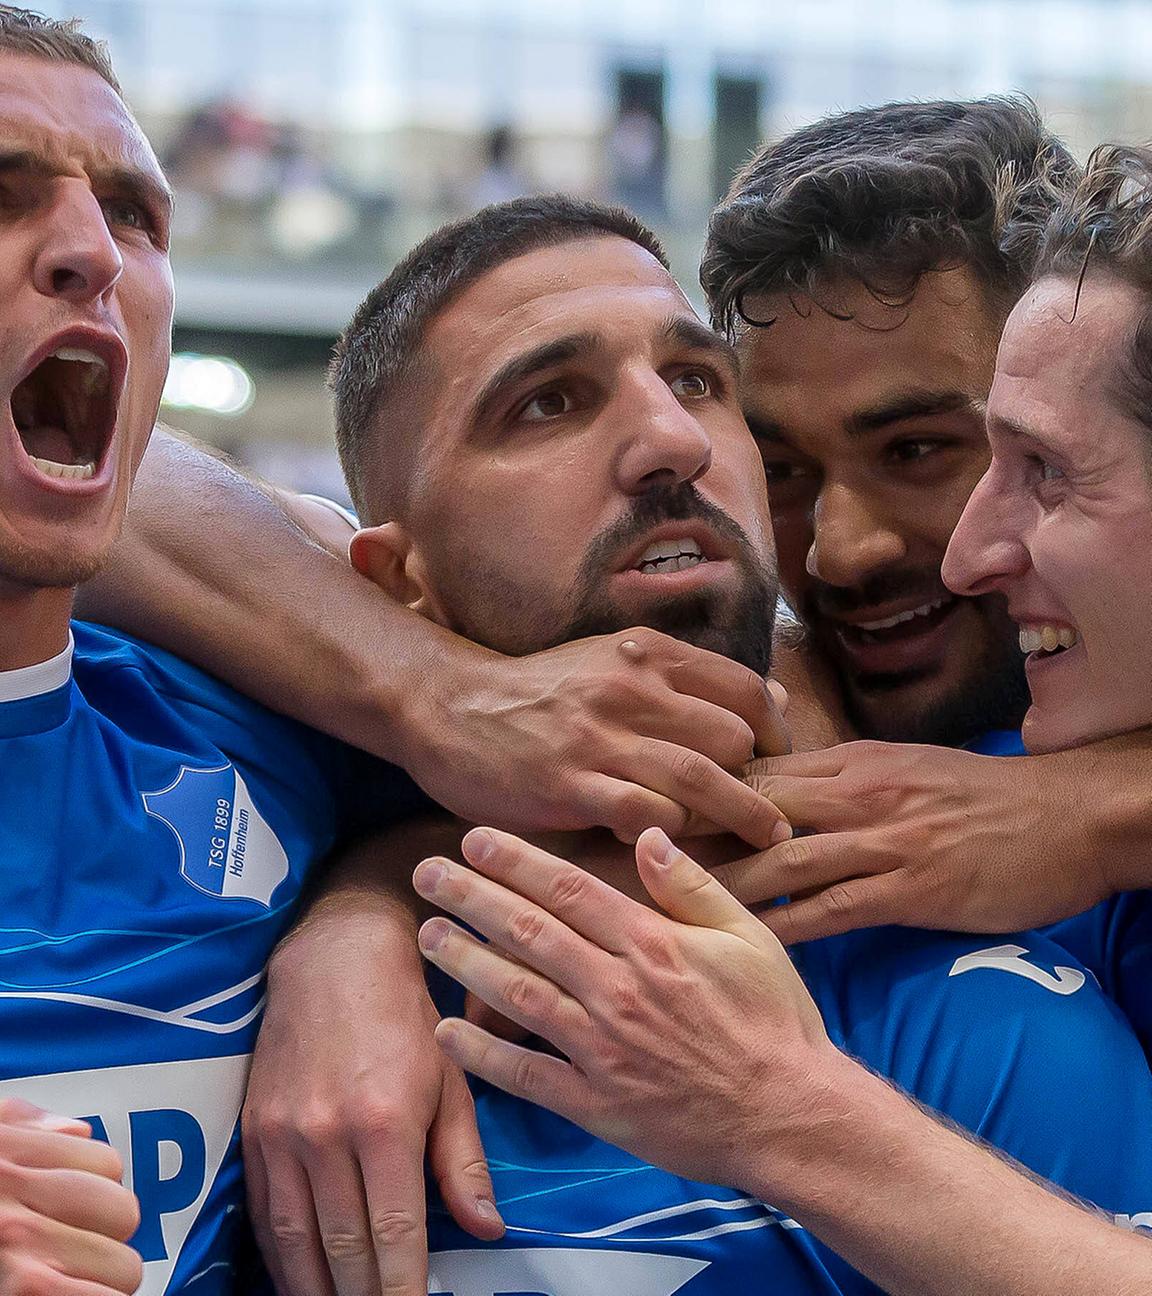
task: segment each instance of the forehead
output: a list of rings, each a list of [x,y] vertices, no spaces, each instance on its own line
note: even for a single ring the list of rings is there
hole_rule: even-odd
[[[619,236],[585,238],[518,256],[491,270],[467,288],[433,320],[425,336],[423,352],[432,360],[445,387],[454,389],[453,398],[472,388],[508,360],[551,339],[591,330],[606,343],[628,349],[648,344],[645,322],[665,322],[672,312],[695,318],[693,310],[671,276],[646,250]]]
[[[1088,274],[1079,288],[1074,278],[1048,277],[1033,285],[1009,315],[997,360],[997,386],[1002,390],[1035,384],[1060,391],[1062,399],[1097,399],[1117,378],[1117,358],[1123,354],[1144,306],[1140,292],[1130,285],[1105,274]]]
[[[0,51],[0,148],[6,152],[30,152],[60,174],[90,174],[108,171],[141,171],[163,184],[163,174],[152,149],[121,98],[99,74],[83,66]]]
[[[754,319],[776,319],[770,327],[748,328],[738,343],[748,408],[769,413],[789,426],[818,422],[824,431],[859,410],[873,408],[893,394],[918,389],[959,391],[983,401],[991,381],[1000,322],[970,270],[959,268],[924,275],[908,306],[884,306],[859,282],[830,284],[819,305],[809,298],[775,294],[749,299],[745,308]]]

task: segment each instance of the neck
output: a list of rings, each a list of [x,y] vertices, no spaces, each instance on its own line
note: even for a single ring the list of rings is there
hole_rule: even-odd
[[[9,671],[39,664],[57,655],[67,647],[74,592],[71,588],[28,588],[0,581],[0,623],[5,628],[0,643],[0,671]]]

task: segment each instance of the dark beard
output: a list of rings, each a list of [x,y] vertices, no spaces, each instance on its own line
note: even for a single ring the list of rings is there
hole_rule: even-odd
[[[672,487],[658,487],[637,498],[628,514],[596,538],[585,557],[577,583],[577,614],[551,646],[590,636],[618,632],[636,623],[602,596],[603,577],[621,551],[643,538],[644,534],[664,522],[700,519],[733,548],[741,579],[739,588],[733,595],[705,591],[688,596],[672,597],[647,607],[643,624],[677,639],[720,654],[766,677],[770,669],[777,594],[776,572],[759,560],[739,525],[715,505],[704,499],[689,482]]]

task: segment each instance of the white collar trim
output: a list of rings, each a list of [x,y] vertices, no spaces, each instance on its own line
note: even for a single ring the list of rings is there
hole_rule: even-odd
[[[0,703],[19,701],[53,692],[67,683],[71,676],[74,641],[70,630],[65,650],[48,660],[26,667],[8,671],[0,671]]]

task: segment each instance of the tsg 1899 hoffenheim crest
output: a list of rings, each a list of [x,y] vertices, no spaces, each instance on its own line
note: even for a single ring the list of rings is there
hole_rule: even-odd
[[[256,807],[241,774],[230,763],[216,768],[198,769],[182,766],[174,782],[160,791],[142,794],[146,812],[166,824],[179,844],[182,876],[205,893],[227,899],[248,899],[269,907],[274,891],[289,871],[288,859],[281,844]]]

